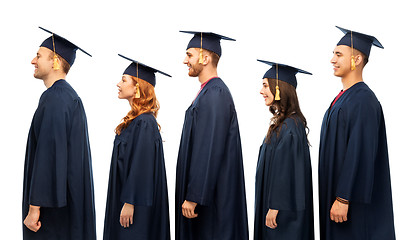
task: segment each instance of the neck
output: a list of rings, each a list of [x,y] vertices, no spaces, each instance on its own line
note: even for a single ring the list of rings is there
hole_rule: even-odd
[[[66,74],[62,73],[56,73],[49,75],[47,78],[43,79],[44,83],[46,87],[46,88],[50,88],[55,82],[61,79],[65,79],[66,78]]]
[[[344,91],[348,89],[354,85],[359,82],[363,82],[362,74],[362,70],[357,69],[353,71],[352,71],[346,76],[342,77],[341,81],[342,81]]]
[[[202,72],[201,71],[198,77],[201,84],[202,84],[214,77],[216,77],[218,76],[216,68],[204,68]]]

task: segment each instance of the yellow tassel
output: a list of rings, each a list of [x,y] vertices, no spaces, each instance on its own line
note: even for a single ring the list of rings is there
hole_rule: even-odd
[[[60,65],[58,59],[56,55],[54,55],[53,62],[53,69],[55,70],[59,70],[60,69]]]
[[[280,95],[280,93],[279,86],[276,86],[276,90],[275,99],[277,101],[281,100]]]
[[[351,61],[351,70],[355,70],[356,68],[354,56],[354,48],[353,41],[352,30],[351,33],[351,48],[352,52]]]
[[[354,56],[351,56],[351,70],[355,70],[356,68]]]
[[[279,81],[278,78],[278,64],[276,64],[276,89],[275,100],[277,101],[281,100],[280,96],[280,92],[278,82]]]
[[[202,48],[200,48],[199,59],[199,63],[202,64],[203,62],[203,52]]]
[[[53,69],[55,70],[59,70],[60,68],[60,64],[59,64],[55,49],[54,35],[52,32],[52,36],[53,50],[54,54],[53,61]]]
[[[139,85],[137,82],[136,86],[136,90],[137,88],[135,96],[136,99],[140,98],[140,92]]]
[[[199,64],[202,64],[203,62],[203,33],[201,33],[201,42],[200,47],[199,60]]]

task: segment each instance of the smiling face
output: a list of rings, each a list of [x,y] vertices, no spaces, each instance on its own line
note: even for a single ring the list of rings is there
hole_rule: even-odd
[[[274,96],[270,89],[270,88],[267,77],[262,80],[263,85],[261,90],[260,93],[263,97],[265,102],[265,105],[268,106],[272,105],[272,104],[274,100]]]
[[[189,67],[188,71],[188,75],[192,77],[196,77],[199,76],[199,75],[203,69],[203,65],[199,63],[199,50],[195,48],[189,48],[186,52],[186,56],[183,62],[185,64]]]
[[[53,67],[53,52],[47,48],[43,47],[40,47],[35,58],[31,61],[31,64],[35,66],[35,70],[34,75],[35,78],[44,80],[49,74],[52,71]]]
[[[121,80],[117,85],[119,91],[118,94],[118,98],[121,99],[126,99],[130,102],[133,98],[134,97],[137,90],[136,86],[131,76],[126,74],[124,75],[123,75]]]
[[[333,65],[334,75],[338,77],[344,77],[349,73],[351,72],[351,47],[343,45],[338,45],[340,46],[336,46],[333,52],[333,57],[331,60],[331,64]]]

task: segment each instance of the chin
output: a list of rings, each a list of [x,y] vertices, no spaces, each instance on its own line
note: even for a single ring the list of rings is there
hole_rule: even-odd
[[[346,71],[343,70],[345,69],[336,69],[334,72],[334,76],[339,77],[343,77],[344,76]]]
[[[193,71],[189,71],[188,74],[190,77],[198,77],[198,74]]]
[[[336,72],[334,72],[334,76],[338,77],[342,77],[342,75]]]
[[[43,79],[37,74],[35,73],[33,74],[34,78],[39,79]]]

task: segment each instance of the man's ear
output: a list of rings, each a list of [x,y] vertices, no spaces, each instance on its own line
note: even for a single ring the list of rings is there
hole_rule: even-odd
[[[202,65],[204,66],[208,65],[208,64],[211,60],[211,56],[210,55],[205,53],[204,51],[203,54],[203,61]]]
[[[356,54],[354,58],[355,60],[355,65],[358,66],[362,65],[363,63],[363,57],[362,55],[358,53],[359,54]]]

